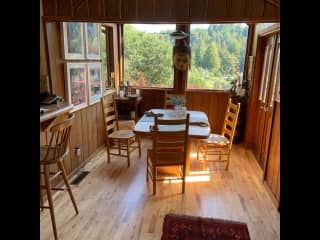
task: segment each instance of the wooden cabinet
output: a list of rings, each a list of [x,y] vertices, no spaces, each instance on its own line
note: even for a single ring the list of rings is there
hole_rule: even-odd
[[[240,143],[242,140],[244,133],[245,116],[246,110],[246,97],[242,97],[237,95],[232,97],[232,102],[236,104],[238,103],[242,104],[240,106],[239,116],[238,117],[237,124],[234,136],[233,143],[236,144]]]
[[[141,96],[137,98],[130,98],[126,97],[124,98],[116,97],[115,99],[117,106],[118,116],[119,120],[127,120],[132,119],[136,121],[136,123],[143,114],[143,105],[142,107],[143,102],[143,98]]]
[[[264,174],[264,179],[267,187],[270,190],[272,198],[275,202],[280,211],[280,36],[278,33],[277,39],[274,62],[273,72],[272,76],[273,78],[271,86],[271,90],[269,105],[268,107],[274,108],[273,121],[272,120],[271,137],[268,151],[266,167]]]
[[[258,97],[256,106],[257,108],[257,119],[255,127],[255,132],[253,144],[253,148],[254,152],[259,164],[263,171],[265,171],[269,150],[272,126],[273,122],[274,106],[276,91],[277,83],[280,78],[279,72],[280,72],[280,33],[275,33],[264,39],[265,43],[263,62]]]
[[[254,80],[257,81],[254,91],[256,91],[255,98],[251,100],[255,103],[255,109],[252,113],[256,114],[254,124],[250,124],[254,127],[253,143],[252,148],[258,163],[263,171],[263,180],[266,187],[269,191],[271,197],[279,210],[280,198],[280,84],[280,30],[258,37],[258,50],[261,54],[259,56],[259,62],[261,62],[261,68],[256,68],[259,72]]]

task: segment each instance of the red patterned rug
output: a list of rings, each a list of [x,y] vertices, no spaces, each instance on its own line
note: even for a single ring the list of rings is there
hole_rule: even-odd
[[[161,240],[250,240],[248,229],[246,223],[239,222],[227,220],[208,218],[192,216],[185,215],[171,214],[166,214],[163,225],[163,231]]]

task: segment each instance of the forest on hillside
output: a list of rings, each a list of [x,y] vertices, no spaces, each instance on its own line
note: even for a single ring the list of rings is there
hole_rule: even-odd
[[[207,29],[201,28],[197,28],[195,24],[191,26],[190,46],[191,48],[191,68],[188,72],[188,88],[200,88],[224,90],[231,88],[231,81],[237,79],[237,74],[242,77],[245,58],[248,29],[247,25],[237,24],[212,24]],[[172,55],[174,41],[170,36],[171,30],[160,31],[160,33],[140,31],[129,24],[125,24],[124,29],[124,61],[125,83],[129,82],[131,86],[148,87],[173,87],[173,78]]]

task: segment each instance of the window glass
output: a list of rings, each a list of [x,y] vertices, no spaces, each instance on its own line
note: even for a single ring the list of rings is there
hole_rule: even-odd
[[[105,87],[109,87],[108,76],[108,70],[107,49],[107,45],[106,41],[107,41],[106,35],[106,31],[104,29],[101,34],[101,48],[102,66],[102,78],[105,83]]]
[[[190,38],[191,56],[191,68],[188,73],[188,89],[203,89],[226,90],[230,90],[234,82],[237,81],[237,85],[241,85],[242,81],[244,68],[246,49],[248,30],[248,26],[245,24],[191,24],[190,32],[191,34]]]
[[[66,80],[68,83],[67,92],[68,90],[68,101],[74,105],[74,110],[77,110],[87,106],[98,102],[102,94],[102,82],[101,71],[102,67],[101,60],[101,48],[105,48],[105,46],[101,45],[101,27],[100,23],[93,23],[87,22],[83,23],[63,22],[62,26],[63,28],[63,34],[64,54],[66,61],[65,68],[66,66]]]
[[[124,24],[124,84],[127,85],[128,81],[131,86],[142,87],[157,87],[172,88],[173,86],[172,49],[174,44],[174,39],[171,38],[169,34],[174,31],[177,27],[173,24]]]

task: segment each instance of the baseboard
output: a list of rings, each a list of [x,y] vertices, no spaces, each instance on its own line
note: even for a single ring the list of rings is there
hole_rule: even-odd
[[[103,145],[101,146],[95,150],[92,154],[88,156],[86,160],[83,162],[76,168],[71,172],[68,174],[68,178],[69,182],[72,182],[77,176],[77,174],[81,168],[82,168],[96,156],[105,146]],[[64,184],[63,180],[61,180],[54,186],[57,187],[62,187]],[[53,191],[52,193],[52,197],[54,197],[59,191]],[[45,193],[42,200],[47,201],[47,197]]]
[[[268,185],[266,181],[263,182],[265,188],[266,188],[267,191],[269,196],[270,196],[271,199],[278,211],[279,207],[279,202],[276,198]]]
[[[69,181],[71,181],[76,177],[76,173],[78,173],[78,171],[82,168],[96,156],[105,146],[103,145],[101,146],[95,150],[92,154],[88,156],[86,160],[84,161],[76,168],[68,174]]]

